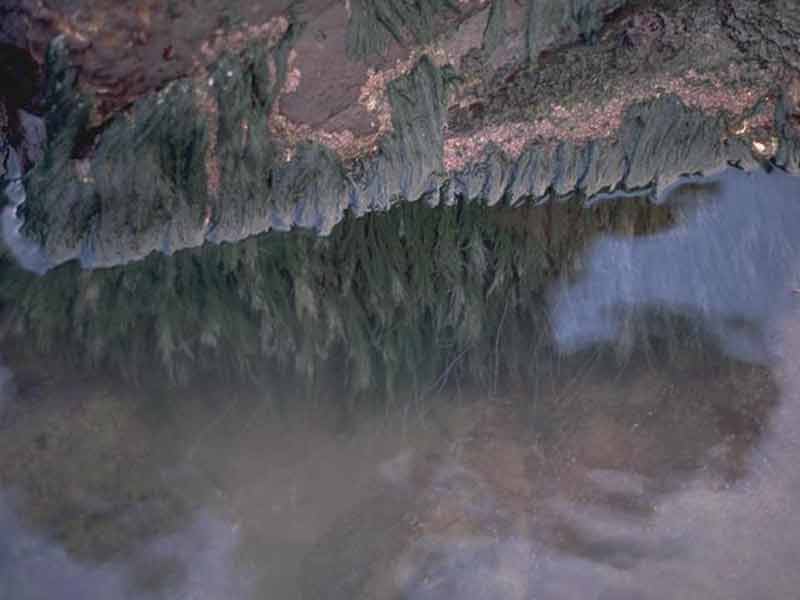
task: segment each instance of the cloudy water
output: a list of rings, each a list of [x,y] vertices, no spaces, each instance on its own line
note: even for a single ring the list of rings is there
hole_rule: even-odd
[[[102,599],[453,599],[619,600],[792,598],[800,584],[800,328],[800,181],[782,173],[728,171],[716,177],[684,179],[657,198],[629,195],[582,206],[575,200],[511,209],[481,209],[455,254],[458,287],[442,268],[447,231],[440,220],[429,229],[424,219],[467,219],[470,207],[413,207],[366,218],[308,253],[269,251],[293,274],[293,299],[302,318],[281,330],[295,378],[275,379],[276,367],[261,357],[248,364],[255,377],[234,383],[211,370],[188,372],[175,386],[158,370],[128,380],[97,358],[100,369],[66,368],[56,349],[21,342],[7,349],[0,372],[0,600]],[[387,285],[372,289],[354,275],[349,290],[364,297],[397,298],[399,309],[373,317],[366,299],[358,307],[370,316],[370,352],[386,351],[369,374],[386,373],[389,362],[427,360],[431,371],[403,372],[386,385],[350,386],[360,350],[347,344],[325,347],[325,363],[305,363],[303,320],[319,324],[360,318],[321,293],[313,271],[356,243],[361,226],[385,236],[384,253],[370,249],[355,270]],[[123,281],[132,266],[117,271],[76,275],[85,286],[68,314],[105,302],[106,286]],[[417,235],[437,242],[425,261],[399,262],[403,241]],[[417,301],[406,278],[420,286],[431,280],[430,320],[407,321]],[[207,327],[202,347],[228,350],[224,328]],[[174,332],[172,345],[199,364],[205,353]],[[429,346],[425,331],[406,347],[400,342],[443,323]],[[34,287],[75,273],[56,269]],[[163,332],[149,352],[164,357]],[[416,279],[407,275],[428,264],[437,267]],[[234,329],[237,306],[231,299],[228,327]],[[470,273],[487,272],[472,289]],[[465,334],[446,318],[457,313]],[[266,327],[247,311],[254,331]],[[443,295],[433,281],[451,286]]]

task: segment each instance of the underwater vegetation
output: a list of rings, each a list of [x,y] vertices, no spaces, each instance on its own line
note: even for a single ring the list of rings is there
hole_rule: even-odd
[[[557,278],[571,276],[582,249],[596,232],[612,230],[634,235],[651,232],[674,223],[673,209],[635,197],[587,206],[575,197],[542,204],[511,208],[488,208],[480,202],[431,207],[424,202],[401,203],[388,211],[347,218],[326,238],[299,230],[267,233],[233,244],[207,245],[166,256],[155,252],[139,263],[84,272],[75,260],[38,277],[19,269],[7,254],[0,261],[3,337],[22,351],[90,369],[108,371],[142,383],[164,380],[179,386],[200,375],[266,380],[295,397],[340,396],[353,406],[377,396],[391,403],[401,395],[420,398],[456,381],[492,390],[534,377],[536,360],[554,349],[547,317],[547,286]]]

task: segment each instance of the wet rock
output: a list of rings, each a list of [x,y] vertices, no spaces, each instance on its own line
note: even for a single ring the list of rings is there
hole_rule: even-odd
[[[612,139],[586,143],[533,144],[515,160],[496,148],[486,159],[448,177],[442,173],[441,148],[448,75],[424,58],[409,75],[396,81],[390,88],[395,130],[383,142],[377,155],[360,161],[350,173],[331,151],[315,143],[299,146],[289,162],[276,159],[277,147],[266,138],[247,137],[232,135],[217,146],[224,165],[219,199],[209,198],[203,168],[207,130],[194,111],[189,83],[174,87],[159,101],[144,102],[134,110],[132,121],[117,122],[102,135],[90,167],[91,179],[80,175],[71,162],[62,164],[58,186],[42,169],[35,170],[27,190],[32,199],[26,233],[35,236],[38,227],[52,265],[79,257],[85,268],[121,264],[142,258],[154,250],[169,253],[211,241],[237,241],[268,230],[287,230],[296,226],[327,234],[349,208],[357,215],[373,210],[384,210],[399,200],[442,195],[447,181],[447,195],[494,204],[503,199],[511,205],[527,197],[542,198],[551,190],[559,196],[579,190],[591,195],[604,189],[667,186],[682,175],[697,172],[717,172],[729,163],[752,164],[750,151],[744,144],[726,140],[726,120],[689,108],[672,96],[633,106],[626,114],[619,134]],[[139,200],[120,205],[115,199],[133,192]],[[222,119],[230,119],[228,104],[222,101]],[[123,140],[140,140],[138,149]]]
[[[361,173],[348,179],[340,162],[328,149],[311,143],[298,147],[289,161],[277,159],[278,148],[266,135],[244,135],[243,118],[257,132],[263,124],[269,100],[237,111],[237,99],[258,97],[260,82],[244,69],[230,75],[248,88],[248,94],[220,82],[217,113],[221,126],[219,145],[213,150],[222,157],[221,187],[215,199],[210,197],[206,180],[208,127],[194,106],[195,84],[185,81],[135,105],[130,118],[116,121],[99,136],[86,176],[81,175],[68,154],[53,143],[48,150],[61,158],[58,170],[45,163],[33,171],[28,189],[29,197],[27,235],[42,242],[52,265],[76,258],[87,268],[127,263],[155,251],[168,253],[200,245],[205,241],[236,241],[271,229],[286,230],[296,226],[327,233],[342,219],[348,207],[358,214],[391,206],[399,197],[415,199],[437,188],[437,174],[441,169],[442,135],[447,87],[446,73],[424,57],[408,75],[390,84],[389,94],[393,109],[393,131],[382,143],[377,158],[363,162]],[[57,143],[74,149],[76,135],[73,121],[81,118],[82,99],[71,112],[59,113],[54,102],[52,131]],[[68,81],[54,84],[61,94],[68,86]],[[120,204],[119,198],[133,195],[137,200]]]
[[[359,56],[391,46],[386,56],[361,57],[377,67],[336,69],[347,74],[347,82],[312,100],[334,107],[351,97],[360,105],[345,117],[332,116],[294,123],[312,107],[281,109],[302,101],[307,61],[297,50],[317,56],[326,43],[323,25],[343,16],[310,8],[300,14],[320,27],[315,38],[295,16],[282,16],[261,33],[269,43],[249,43],[245,30],[219,34],[205,46],[208,63],[157,91],[140,94],[132,105],[97,125],[99,93],[77,67],[85,64],[64,34],[51,43],[46,62],[45,117],[47,143],[41,151],[42,127],[23,113],[26,145],[20,152],[26,169],[36,163],[24,182],[23,236],[42,247],[51,266],[78,258],[86,269],[138,261],[153,252],[171,253],[211,242],[235,242],[266,231],[301,227],[325,235],[351,210],[356,216],[418,198],[451,204],[461,198],[491,205],[579,193],[589,196],[608,190],[666,187],[684,174],[717,172],[732,163],[750,169],[777,152],[776,163],[791,170],[798,162],[794,108],[788,92],[774,118],[758,116],[757,138],[747,127],[733,127],[754,104],[774,105],[766,87],[778,71],[763,60],[737,23],[747,15],[756,20],[765,39],[777,37],[771,18],[745,0],[722,12],[698,0],[699,23],[722,48],[716,56],[684,73],[692,54],[706,42],[687,26],[684,7],[663,13],[642,12],[620,0],[568,2],[536,0],[527,5],[529,24],[519,28],[520,6],[499,1],[455,4],[430,2],[403,8],[379,4],[351,4],[347,28],[352,50]],[[652,36],[698,45],[652,65]],[[505,49],[519,46],[526,38],[530,49],[555,48],[536,70],[525,68],[523,55]],[[632,68],[638,81],[629,99],[609,85],[626,86],[622,68]],[[767,56],[771,64],[787,66],[791,44]],[[566,46],[582,36],[587,41],[596,33],[597,51]],[[375,20],[386,30],[379,34],[362,28]],[[335,46],[331,60],[344,61],[344,47]],[[630,48],[620,51],[619,36],[630,38]],[[433,25],[423,25],[425,15],[435,17]]]

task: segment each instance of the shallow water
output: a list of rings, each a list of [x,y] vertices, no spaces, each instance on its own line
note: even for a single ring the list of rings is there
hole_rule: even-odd
[[[655,232],[632,223],[610,223],[574,256],[575,266],[547,286],[549,332],[559,353],[530,357],[536,376],[500,390],[443,386],[436,401],[397,403],[379,414],[362,414],[345,430],[320,407],[286,414],[265,386],[239,386],[203,380],[180,392],[158,393],[120,386],[116,379],[36,369],[14,363],[16,381],[0,370],[0,598],[28,599],[71,598],[316,598],[618,600],[792,598],[800,585],[800,471],[800,272],[800,181],[781,174],[731,172],[678,185],[658,200],[671,214]],[[514,221],[516,213],[508,210],[497,219]]]

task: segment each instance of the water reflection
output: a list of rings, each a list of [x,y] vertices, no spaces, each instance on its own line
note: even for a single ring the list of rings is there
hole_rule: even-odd
[[[699,320],[731,356],[752,362],[769,363],[768,323],[789,309],[796,300],[792,295],[798,281],[800,241],[796,233],[800,218],[799,187],[796,179],[782,173],[747,173],[731,170],[715,179],[679,185],[664,195],[663,202],[682,208],[681,222],[671,229],[652,235],[634,238],[615,235],[601,236],[586,253],[585,265],[577,282],[564,281],[554,292],[552,315],[556,340],[563,351],[569,352],[600,342],[615,342],[625,335],[625,316],[648,309],[665,310]]]
[[[677,315],[695,326],[696,335],[711,335],[722,354],[709,363],[707,354],[697,358],[696,368],[674,370],[662,354],[655,369],[636,370],[641,360],[624,363],[624,370],[598,370],[598,359],[561,386],[551,412],[535,414],[557,430],[542,438],[516,437],[516,445],[496,454],[506,435],[474,449],[481,458],[466,459],[472,466],[470,489],[482,489],[495,503],[509,489],[485,483],[521,456],[512,523],[505,531],[483,531],[480,537],[462,531],[422,552],[403,598],[493,598],[580,599],[792,598],[800,581],[795,565],[800,554],[800,480],[795,466],[800,458],[800,301],[796,296],[800,215],[800,182],[783,174],[748,174],[732,171],[719,178],[677,186],[661,200],[681,210],[680,224],[666,231],[639,237],[604,235],[591,244],[576,275],[560,282],[551,293],[554,337],[563,353],[635,346],[645,337],[671,334],[657,323]]]
[[[262,391],[202,382],[186,395],[148,397],[104,383],[52,386],[37,399],[20,376],[18,399],[0,397],[0,521],[0,597],[42,600],[54,597],[175,598],[247,598],[633,600],[790,598],[800,584],[800,476],[794,468],[800,456],[800,295],[796,295],[800,222],[800,182],[782,174],[730,172],[717,178],[684,183],[667,192],[660,205],[631,214],[650,216],[658,227],[638,226],[635,218],[594,238],[580,253],[569,251],[570,227],[560,228],[550,249],[575,263],[550,290],[550,325],[560,356],[536,356],[533,382],[494,399],[481,390],[462,390],[457,399],[362,419],[347,436],[327,425],[319,414],[300,420],[286,419]],[[556,210],[521,224],[537,236],[555,232]],[[0,367],[0,388],[11,376]]]
[[[246,598],[252,595],[251,576],[234,568],[235,549],[239,536],[225,523],[205,515],[198,515],[188,528],[175,535],[167,535],[139,548],[135,554],[123,560],[107,560],[97,563],[79,560],[66,551],[62,545],[48,536],[35,533],[26,528],[13,509],[19,501],[0,494],[0,597],[17,600],[32,600],[105,598],[119,600],[164,600],[178,598],[190,598],[198,600],[217,600],[221,598]]]

